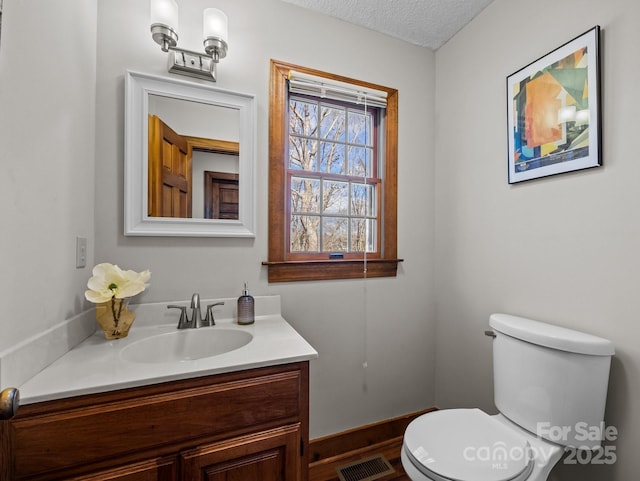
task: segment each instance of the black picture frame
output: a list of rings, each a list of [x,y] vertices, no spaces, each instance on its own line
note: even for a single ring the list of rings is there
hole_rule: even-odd
[[[559,47],[507,77],[508,121],[508,183],[512,184],[542,177],[601,166],[601,131],[600,58],[599,47],[600,27],[596,26]]]

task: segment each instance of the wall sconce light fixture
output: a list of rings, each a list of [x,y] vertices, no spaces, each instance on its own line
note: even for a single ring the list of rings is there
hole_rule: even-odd
[[[225,13],[215,8],[206,8],[203,13],[203,42],[205,53],[196,52],[182,49],[177,47],[178,39],[177,29],[178,23],[178,6],[175,0],[150,0],[150,10],[151,32],[153,40],[160,45],[162,50],[169,53],[169,72],[209,80],[215,82],[217,77],[217,65],[220,59],[225,58],[228,48],[228,20]]]

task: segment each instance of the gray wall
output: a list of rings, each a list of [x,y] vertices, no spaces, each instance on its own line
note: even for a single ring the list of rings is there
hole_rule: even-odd
[[[166,56],[149,35],[148,0],[111,0],[98,2],[97,137],[96,162],[96,262],[109,261],[133,269],[151,269],[151,287],[139,298],[139,302],[186,299],[195,291],[206,297],[227,297],[238,295],[245,280],[254,294],[282,294],[283,315],[319,351],[320,357],[311,363],[311,436],[315,437],[434,405],[434,292],[432,274],[433,228],[433,133],[434,53],[276,0],[217,1],[216,5],[229,17],[229,53],[219,66],[217,87],[256,94],[258,108],[257,235],[255,239],[128,238],[122,235],[123,76],[126,69],[166,75]],[[284,284],[267,284],[267,270],[260,263],[267,259],[268,239],[268,91],[270,58],[298,64],[394,87],[400,90],[399,189],[399,253],[405,260],[397,278]],[[212,2],[201,0],[180,1],[180,46],[190,49],[201,48],[201,11]],[[361,367],[366,355],[369,364],[366,371]],[[117,26],[118,37],[112,39],[113,27]]]
[[[3,221],[0,237],[0,305],[0,352],[86,309],[84,291],[93,260],[94,223],[96,56],[96,0],[29,1],[5,0],[3,4],[2,37],[0,44],[0,164],[2,171],[0,194],[0,217]],[[89,242],[88,269],[75,269],[75,236],[87,237]]]
[[[554,1],[497,0],[436,54],[436,248],[437,324],[436,400],[439,407],[480,406],[493,411],[490,340],[482,335],[492,311],[519,314],[607,337],[616,344],[606,421],[619,429],[615,466],[559,467],[555,473],[563,479],[636,480],[640,465],[636,452],[640,441],[640,417],[632,399],[640,397],[640,374],[638,273],[640,269],[640,225],[638,221],[640,165],[637,161],[638,109],[636,94],[640,79],[638,56],[640,4],[635,0],[572,0]],[[507,185],[506,76],[597,24],[602,27],[603,105],[603,167],[514,185]]]

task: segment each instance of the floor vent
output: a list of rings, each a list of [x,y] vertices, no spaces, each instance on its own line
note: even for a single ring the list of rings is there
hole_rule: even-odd
[[[377,455],[373,457],[364,459],[336,468],[340,481],[372,481],[396,472],[383,455]]]

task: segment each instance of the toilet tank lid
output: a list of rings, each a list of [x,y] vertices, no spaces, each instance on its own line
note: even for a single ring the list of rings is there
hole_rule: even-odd
[[[496,313],[490,316],[490,326],[497,331],[512,337],[535,344],[559,350],[587,355],[610,356],[615,353],[613,343],[607,339],[566,328],[512,315]]]

